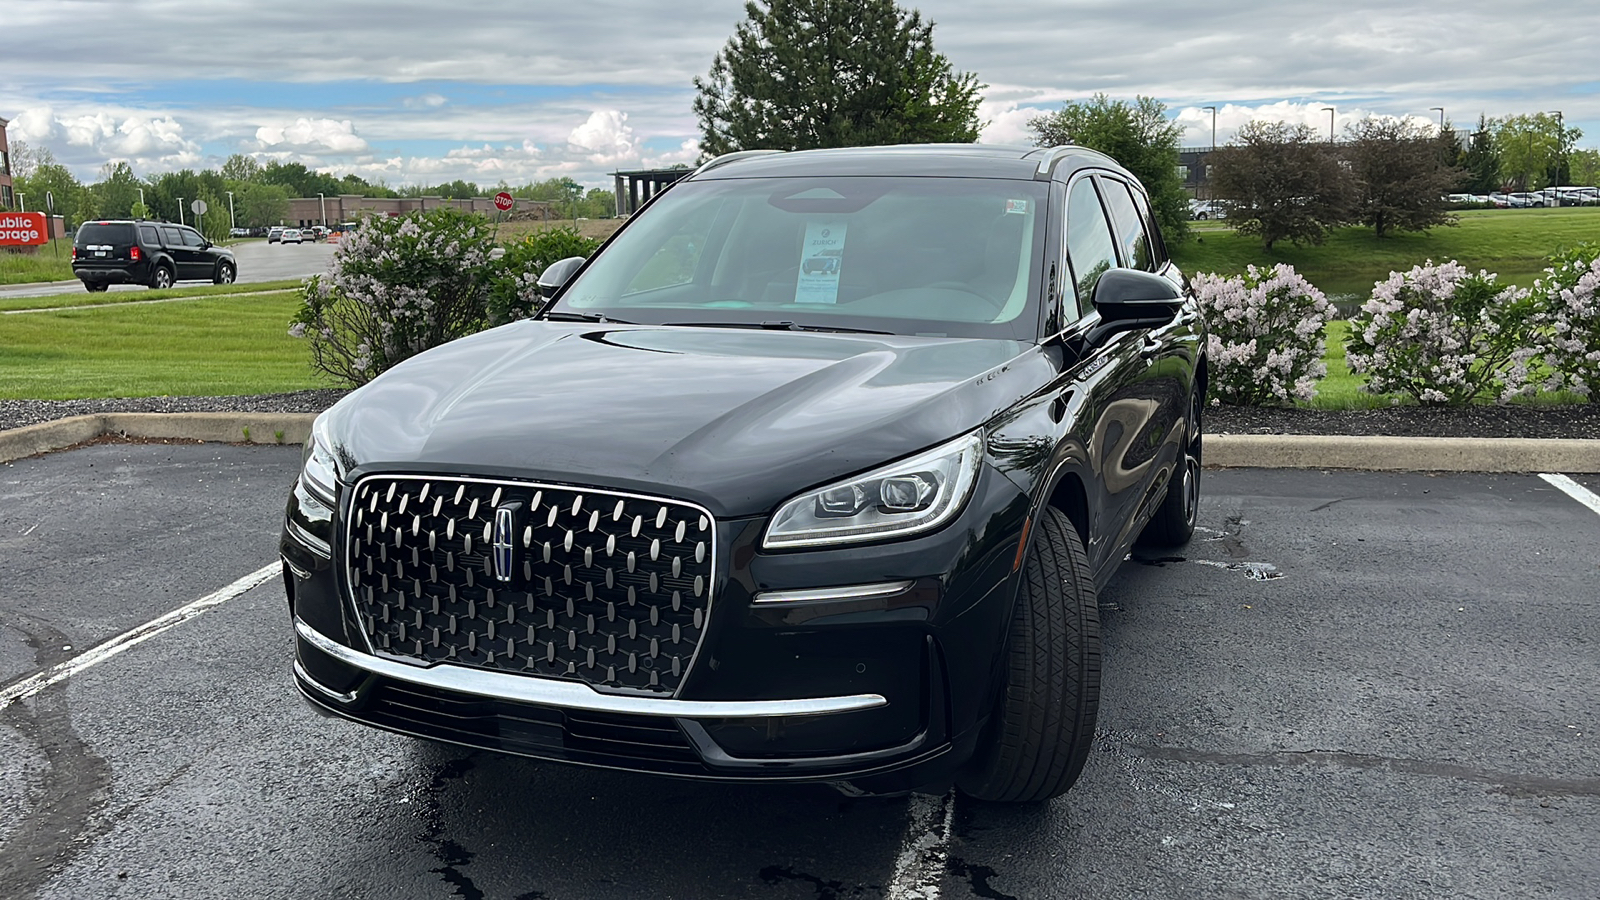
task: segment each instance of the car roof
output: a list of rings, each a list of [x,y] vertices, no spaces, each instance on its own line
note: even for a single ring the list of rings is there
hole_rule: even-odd
[[[720,156],[701,166],[688,178],[698,180],[828,175],[886,176],[977,177],[1037,180],[1064,180],[1083,168],[1109,169],[1127,175],[1127,171],[1103,153],[1078,146],[1049,148],[979,144],[913,144],[795,151],[748,151]]]

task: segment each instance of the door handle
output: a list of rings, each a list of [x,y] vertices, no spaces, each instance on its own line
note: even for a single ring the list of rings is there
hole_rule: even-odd
[[[1161,354],[1165,346],[1163,342],[1147,337],[1141,342],[1140,353],[1141,358],[1149,360]]]

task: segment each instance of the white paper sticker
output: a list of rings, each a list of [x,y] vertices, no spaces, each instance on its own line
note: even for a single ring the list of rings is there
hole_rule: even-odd
[[[847,225],[844,221],[808,223],[801,255],[800,271],[797,283],[795,302],[835,304],[837,299]]]

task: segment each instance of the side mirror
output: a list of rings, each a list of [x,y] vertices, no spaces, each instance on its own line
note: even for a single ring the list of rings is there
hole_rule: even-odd
[[[558,261],[550,265],[537,279],[537,288],[540,294],[547,298],[554,296],[556,292],[560,290],[571,277],[587,260],[583,257],[570,257]]]
[[[1101,318],[1101,323],[1086,336],[1086,342],[1091,346],[1097,345],[1111,335],[1122,331],[1165,325],[1175,318],[1184,301],[1181,289],[1166,278],[1147,272],[1123,268],[1113,268],[1102,274],[1095,287],[1092,301]]]

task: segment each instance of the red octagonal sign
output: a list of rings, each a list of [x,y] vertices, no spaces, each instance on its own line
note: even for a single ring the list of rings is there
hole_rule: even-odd
[[[501,191],[494,196],[494,203],[497,209],[504,211],[512,209],[514,202],[514,198],[509,192]]]

